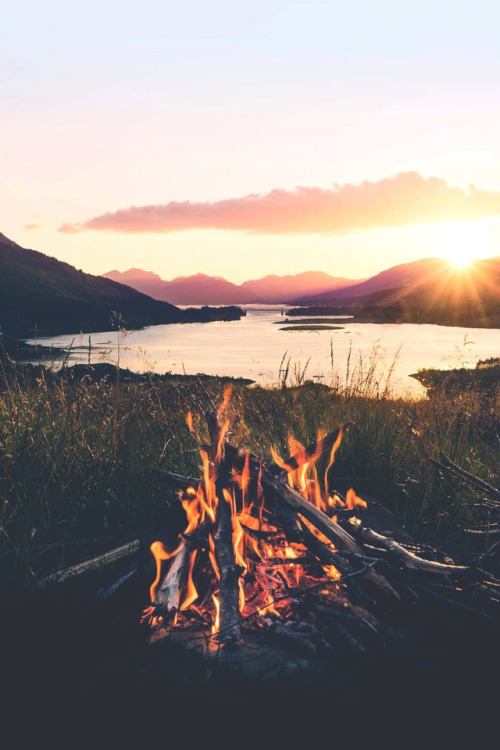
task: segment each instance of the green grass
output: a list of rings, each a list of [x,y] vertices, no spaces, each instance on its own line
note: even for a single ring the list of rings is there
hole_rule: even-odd
[[[207,439],[203,415],[221,403],[225,384],[220,378],[143,377],[140,382],[110,382],[85,376],[77,379],[11,365],[5,358],[0,373],[0,579],[25,583],[58,565],[76,562],[63,551],[77,548],[80,559],[93,551],[80,540],[126,539],[147,532],[160,508],[177,507],[176,495],[158,487],[147,476],[151,469],[163,467],[179,473],[198,475],[200,462],[196,438],[189,430],[184,416],[191,410],[203,441]],[[271,446],[288,455],[287,436],[291,431],[304,445],[315,440],[320,427],[325,433],[350,422],[329,476],[331,486],[352,486],[360,494],[373,495],[389,508],[416,539],[433,543],[464,557],[467,553],[466,538],[461,529],[485,519],[478,496],[463,484],[442,477],[428,459],[438,458],[441,451],[466,469],[499,486],[499,392],[465,391],[418,401],[387,399],[387,388],[376,381],[370,362],[341,377],[333,374],[327,386],[305,380],[306,370],[292,372],[284,367],[281,388],[269,389],[235,383],[229,409],[232,426],[229,440],[269,459]]]

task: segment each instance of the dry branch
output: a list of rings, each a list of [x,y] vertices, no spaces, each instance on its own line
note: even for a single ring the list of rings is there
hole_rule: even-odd
[[[139,540],[134,540],[124,545],[109,551],[105,553],[78,564],[53,573],[41,579],[34,582],[33,588],[40,589],[60,584],[70,579],[91,571],[107,567],[114,563],[124,559],[138,554],[140,544]]]
[[[401,562],[405,567],[427,573],[434,573],[444,575],[459,575],[472,571],[469,567],[452,564],[448,564],[427,560],[416,555],[412,552],[406,549],[400,544],[393,539],[384,536],[367,527],[362,526],[359,519],[351,519],[350,523],[354,533],[361,540],[370,544],[379,545],[391,553],[391,555]]]
[[[153,479],[172,488],[180,490],[186,490],[191,487],[197,490],[202,480],[189,477],[185,477],[165,470],[153,470],[149,472],[149,476]]]
[[[337,547],[341,555],[344,550],[362,556],[363,552],[352,536],[315,506],[273,473],[273,468],[262,467],[257,458],[251,455],[249,463],[251,476],[260,481],[266,497],[274,508],[280,503],[301,515],[311,523]],[[362,575],[368,580],[380,591],[393,598],[400,599],[399,594],[384,577],[372,568],[368,568]],[[246,457],[236,449],[226,443],[225,448],[226,459],[234,466],[241,471]]]
[[[456,464],[443,454],[441,456],[442,463],[430,458],[431,462],[443,471],[448,472],[466,481],[477,489],[482,491],[498,502],[500,502],[500,491],[488,483],[462,468]]]

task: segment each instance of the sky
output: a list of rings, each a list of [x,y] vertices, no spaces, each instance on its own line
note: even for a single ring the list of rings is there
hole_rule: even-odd
[[[354,279],[367,277],[391,266],[425,257],[454,256],[462,260],[500,255],[500,50],[497,34],[500,11],[495,0],[422,0],[418,4],[383,0],[295,0],[180,2],[88,0],[77,5],[57,0],[2,0],[0,7],[0,231],[22,246],[38,250],[94,274],[139,267],[168,279],[200,272],[223,277],[236,283],[265,276],[315,270]]]

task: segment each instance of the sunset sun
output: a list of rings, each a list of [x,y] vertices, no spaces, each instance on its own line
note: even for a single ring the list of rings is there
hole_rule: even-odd
[[[465,269],[474,261],[487,255],[488,251],[487,245],[486,230],[481,224],[471,222],[467,223],[448,224],[444,229],[436,249],[439,256],[447,259],[458,269]]]

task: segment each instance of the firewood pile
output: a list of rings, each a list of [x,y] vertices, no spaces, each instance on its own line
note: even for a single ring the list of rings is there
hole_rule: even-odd
[[[186,526],[172,544],[172,535],[159,533],[151,546],[157,573],[150,590],[151,603],[141,616],[151,654],[181,649],[209,668],[207,674],[225,672],[242,674],[250,680],[269,682],[276,678],[322,675],[348,656],[394,653],[413,647],[426,629],[437,621],[451,632],[461,627],[494,631],[500,625],[500,581],[486,567],[488,560],[478,555],[474,565],[457,565],[445,554],[425,545],[416,544],[398,525],[394,517],[373,497],[358,497],[352,489],[345,494],[327,487],[327,476],[342,438],[343,427],[305,447],[293,442],[291,455],[283,459],[273,452],[273,463],[231,445],[226,438],[230,422],[222,422],[223,408],[206,414],[209,442],[199,447],[203,465],[200,478],[182,476],[165,470],[151,472],[156,481],[176,490],[186,518]],[[457,467],[443,462],[439,468],[467,480]],[[319,477],[316,468],[320,456],[329,461],[323,477]],[[490,502],[500,502],[497,489],[487,486]]]

